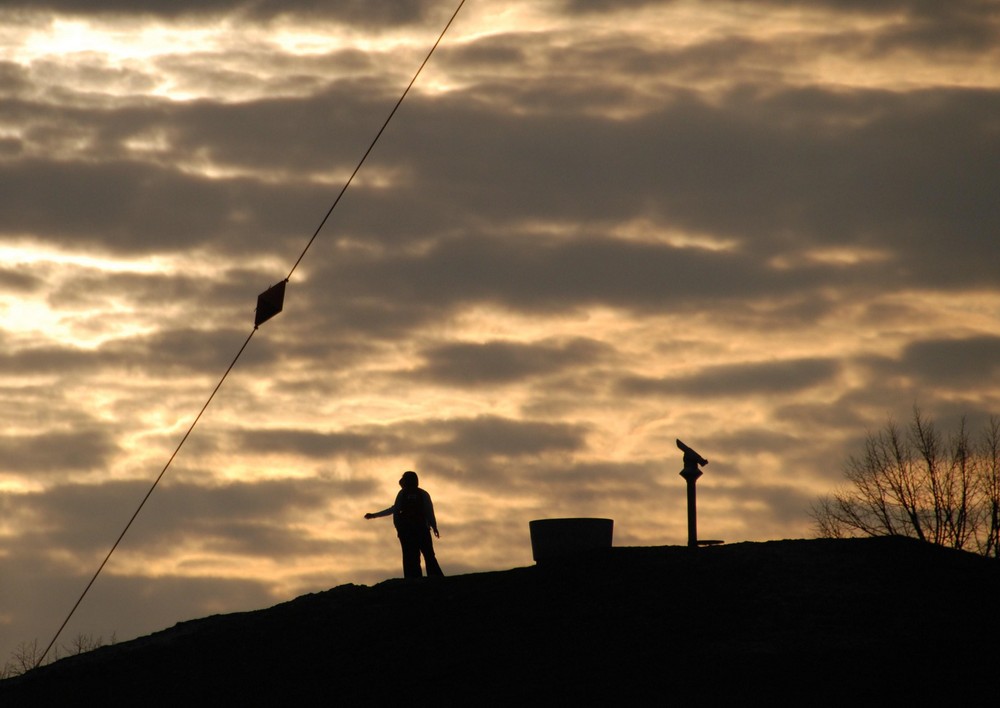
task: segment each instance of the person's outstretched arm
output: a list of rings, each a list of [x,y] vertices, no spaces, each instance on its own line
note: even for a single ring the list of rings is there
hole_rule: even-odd
[[[390,506],[389,508],[373,513],[366,513],[364,517],[366,519],[370,519],[382,517],[391,515],[395,511],[395,506]]]

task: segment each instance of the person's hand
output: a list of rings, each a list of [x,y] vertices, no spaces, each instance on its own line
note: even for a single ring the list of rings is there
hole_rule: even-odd
[[[437,528],[435,528],[434,527],[433,532],[436,538],[440,538],[440,536],[439,532]]]
[[[369,520],[375,517],[374,516],[372,513],[366,513],[363,517],[367,520]]]

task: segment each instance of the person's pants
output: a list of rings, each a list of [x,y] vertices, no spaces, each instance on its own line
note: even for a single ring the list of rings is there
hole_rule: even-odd
[[[430,529],[426,528],[419,528],[411,529],[401,528],[397,529],[402,551],[404,578],[417,578],[422,577],[420,558],[422,553],[428,576],[444,576],[435,556]]]

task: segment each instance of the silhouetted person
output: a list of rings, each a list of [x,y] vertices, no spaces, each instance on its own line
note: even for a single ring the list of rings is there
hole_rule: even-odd
[[[412,471],[405,471],[399,481],[401,489],[391,507],[375,513],[366,513],[365,518],[370,519],[392,515],[394,524],[401,545],[404,578],[418,578],[422,576],[420,557],[423,554],[428,576],[444,576],[436,559],[430,534],[432,529],[435,537],[440,537],[437,526],[432,501],[429,494],[418,486],[418,475]]]

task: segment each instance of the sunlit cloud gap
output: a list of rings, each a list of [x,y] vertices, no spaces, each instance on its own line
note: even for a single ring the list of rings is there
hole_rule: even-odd
[[[8,265],[21,266],[35,266],[44,264],[69,265],[95,269],[106,272],[119,273],[168,273],[181,269],[178,264],[160,256],[126,259],[69,252],[37,244],[18,246],[0,244],[0,261]]]
[[[75,252],[42,244],[23,236],[24,245],[0,244],[0,258],[8,267],[35,267],[47,265],[66,266],[93,270],[105,273],[125,273],[175,275],[181,273],[197,276],[218,277],[225,268],[223,264],[206,260],[204,254],[193,252],[175,255],[149,254],[133,258],[109,255],[95,255],[83,252]],[[271,270],[280,264],[274,255],[242,258],[239,265],[243,268],[257,268],[263,270]],[[10,240],[16,242],[16,236]]]
[[[136,59],[147,60],[160,56],[202,52],[217,46],[226,46],[231,42],[232,28],[225,25],[209,29],[188,26],[174,27],[163,25],[137,28],[127,25],[121,27],[78,20],[66,20],[56,19],[47,29],[25,32],[17,52],[22,61],[29,62],[50,57],[66,57],[73,54],[93,54],[102,55],[113,61],[119,62]]]
[[[204,98],[238,101],[266,96],[303,94],[293,81],[283,86],[282,78],[296,78],[302,70],[282,60],[265,64],[248,59],[248,47],[258,56],[263,52],[281,60],[329,56],[349,50],[373,57],[383,57],[398,63],[399,54],[420,52],[422,40],[416,33],[390,33],[374,38],[359,31],[344,31],[333,24],[323,33],[282,21],[268,33],[256,28],[241,28],[227,21],[209,29],[200,26],[176,25],[136,26],[126,23],[56,20],[48,28],[32,30],[17,38],[10,37],[0,51],[0,56],[25,66],[48,63],[80,67],[100,67],[110,70],[130,70],[156,84],[147,90],[148,95],[184,102]],[[229,86],[220,96],[220,86],[199,86],[191,83],[187,63],[201,57],[212,60],[215,65],[262,80],[272,79],[267,91],[252,86],[239,90]],[[135,96],[138,89],[127,83],[117,87],[95,82],[92,88],[108,95]],[[330,65],[327,80],[353,75]]]

